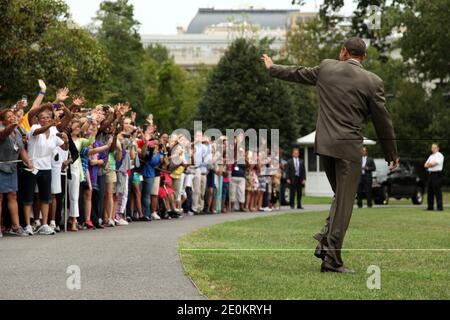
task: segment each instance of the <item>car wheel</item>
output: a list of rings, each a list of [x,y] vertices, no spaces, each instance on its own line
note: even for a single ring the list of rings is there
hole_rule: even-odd
[[[382,205],[383,204],[383,200],[380,198],[375,198],[374,201],[375,204],[378,205]]]
[[[419,187],[417,187],[415,192],[412,198],[411,199],[413,204],[416,205],[421,205],[423,202],[423,192],[421,188]]]
[[[383,203],[384,205],[388,205],[389,203],[389,195],[388,188],[387,186],[383,186],[382,189],[382,195]]]

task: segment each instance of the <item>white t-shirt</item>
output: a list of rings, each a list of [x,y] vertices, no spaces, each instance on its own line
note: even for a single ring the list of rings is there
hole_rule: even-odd
[[[444,157],[441,152],[437,152],[437,153],[430,155],[426,163],[435,162],[438,164],[433,167],[429,168],[428,167],[428,172],[438,172],[443,170]]]
[[[52,169],[58,170],[57,169],[61,170],[64,161],[65,161],[68,159],[69,151],[64,150],[59,147],[58,147],[53,151],[52,158]]]
[[[193,183],[193,176],[195,175],[191,174],[186,174],[185,177],[184,182],[184,186],[187,187],[191,187],[192,189]]]
[[[48,138],[47,138],[45,133],[39,135],[33,136],[33,134],[37,129],[41,128],[42,125],[36,124],[31,127],[30,133],[29,131],[28,135],[28,151],[29,157],[32,161],[34,169],[37,170],[52,170],[52,157],[54,152],[56,148],[61,146],[64,144],[63,140],[56,136],[58,132],[56,127],[51,127],[49,131],[50,131]]]

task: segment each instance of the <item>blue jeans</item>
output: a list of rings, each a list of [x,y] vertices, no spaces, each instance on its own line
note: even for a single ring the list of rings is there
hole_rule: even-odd
[[[154,181],[154,177],[148,178],[144,177],[144,181],[142,183],[142,205],[144,217],[145,216],[150,218],[151,214],[150,202],[151,196],[151,192],[153,185]]]
[[[222,200],[227,201],[227,200],[229,193],[229,189],[230,183],[228,182],[223,182],[222,187]]]

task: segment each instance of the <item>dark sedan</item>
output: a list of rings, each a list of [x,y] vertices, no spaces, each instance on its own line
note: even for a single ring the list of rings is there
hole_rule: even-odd
[[[412,203],[416,205],[422,204],[425,184],[413,163],[407,160],[402,160],[398,168],[391,172],[389,170],[388,165],[384,159],[374,159],[376,166],[376,170],[373,174],[373,189],[372,191],[375,204],[389,204],[389,198],[403,199],[402,198],[411,199]]]

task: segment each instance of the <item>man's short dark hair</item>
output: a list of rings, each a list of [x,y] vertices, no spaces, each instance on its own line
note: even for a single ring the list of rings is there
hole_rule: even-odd
[[[362,38],[357,37],[353,37],[348,39],[344,42],[344,46],[347,50],[352,56],[361,57],[365,56],[367,51],[367,47],[365,43]]]

